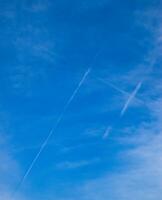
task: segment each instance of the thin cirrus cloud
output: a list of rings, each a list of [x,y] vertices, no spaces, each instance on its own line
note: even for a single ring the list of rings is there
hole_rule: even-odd
[[[97,159],[88,160],[74,161],[67,161],[59,163],[56,165],[56,168],[62,170],[69,170],[76,169],[88,166],[96,163],[99,162],[99,159],[95,158]]]
[[[36,0],[38,1],[34,1],[29,5],[24,3],[24,5],[23,6],[25,10],[35,13],[42,12],[44,12],[48,10],[50,6],[50,1],[46,0],[41,1],[43,0]]]
[[[1,163],[0,166],[0,200],[13,200],[12,197],[13,191],[18,180],[19,180],[21,172],[19,164],[12,154],[12,151],[10,150],[10,146],[7,141],[7,140],[4,135],[0,133],[0,149],[1,147],[0,155],[0,159]],[[15,199],[16,200],[18,200],[23,199],[21,200],[26,200],[26,199],[22,194],[21,198],[20,196]]]

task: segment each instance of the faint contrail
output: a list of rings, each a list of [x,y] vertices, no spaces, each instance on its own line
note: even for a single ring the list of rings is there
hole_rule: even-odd
[[[138,83],[135,89],[129,97],[124,106],[120,114],[121,117],[124,115],[129,106],[131,102],[135,97],[137,93],[141,87],[142,86],[142,82],[141,82],[139,83]]]
[[[103,139],[106,139],[109,135],[112,129],[112,127],[108,126],[106,129],[105,133],[104,131]]]
[[[108,85],[117,91],[124,95],[127,95],[128,97],[129,93],[121,89],[115,85],[111,82],[107,80],[105,80],[101,78],[98,78],[96,79],[103,83]]]
[[[56,124],[54,128],[52,128],[48,135],[42,144],[38,152],[33,160],[30,165],[22,179],[17,189],[17,192],[18,190],[24,182],[31,171],[36,162],[40,156],[40,155],[46,146],[49,140],[56,130],[65,113],[65,112],[76,95],[80,88],[84,82],[89,73],[90,73],[91,69],[89,68],[84,74],[81,80],[76,88],[68,100],[63,109],[63,110],[59,116],[56,122]]]

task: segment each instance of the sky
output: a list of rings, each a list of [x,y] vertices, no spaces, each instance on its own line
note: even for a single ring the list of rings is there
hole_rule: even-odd
[[[0,151],[0,200],[108,200],[157,200],[161,199],[162,177],[162,79],[162,58],[161,54],[162,48],[162,0],[122,0],[67,0],[11,0],[0,1]]]

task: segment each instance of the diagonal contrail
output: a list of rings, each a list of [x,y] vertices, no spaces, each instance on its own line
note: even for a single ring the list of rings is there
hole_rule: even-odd
[[[103,135],[103,139],[106,139],[109,135],[112,129],[111,125],[110,127],[109,125],[106,129],[106,130]]]
[[[46,146],[48,142],[51,137],[55,132],[65,113],[67,109],[78,92],[80,88],[84,82],[91,70],[90,67],[84,74],[81,80],[76,88],[68,100],[63,109],[63,110],[59,116],[56,122],[56,123],[55,127],[51,129],[51,130],[45,139],[40,148],[38,152],[33,160],[30,165],[22,179],[17,189],[17,192],[18,190],[24,182],[28,176],[34,166],[36,162],[40,156],[42,152]]]
[[[95,77],[96,79],[97,80],[103,83],[104,84],[108,85],[109,86],[120,93],[125,96],[130,96],[130,93],[120,88],[111,82],[111,81],[103,79],[104,78]],[[144,101],[140,99],[135,96],[134,99],[139,103],[142,105],[146,105]]]
[[[108,85],[117,91],[124,95],[130,96],[129,95],[129,93],[121,89],[115,85],[111,82],[107,80],[105,80],[101,78],[96,78],[97,80],[107,85]]]
[[[138,83],[136,87],[132,93],[130,95],[129,94],[129,93],[126,92],[117,87],[113,84],[110,82],[105,81],[102,79],[97,79],[99,80],[105,83],[106,83],[116,90],[125,95],[128,95],[129,97],[125,104],[124,105],[124,106],[120,114],[120,118],[121,117],[124,115],[128,108],[131,102],[135,97],[136,99],[136,95],[139,90],[140,89],[142,85],[142,81]],[[103,135],[103,139],[105,139],[109,136],[111,132],[113,127],[109,126],[106,129],[106,130]],[[143,103],[141,100],[139,101]]]
[[[141,87],[142,86],[142,82],[139,82],[136,87],[135,89],[129,97],[124,106],[120,114],[121,117],[124,115],[128,108],[131,102],[135,97],[137,93]]]

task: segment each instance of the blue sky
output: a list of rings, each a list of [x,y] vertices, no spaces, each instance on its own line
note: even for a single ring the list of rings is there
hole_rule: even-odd
[[[162,176],[162,161],[161,157],[162,149],[162,125],[162,80],[162,60],[161,56],[162,44],[162,28],[161,1],[141,0],[128,1],[112,0],[77,0],[55,0],[16,0],[10,1],[6,0],[0,3],[0,129],[0,200],[33,200],[37,199],[44,200],[107,200],[153,200],[161,198]],[[52,129],[53,131],[46,143],[44,143]],[[41,151],[39,155],[29,170],[33,160]],[[41,150],[42,144],[45,144]]]

